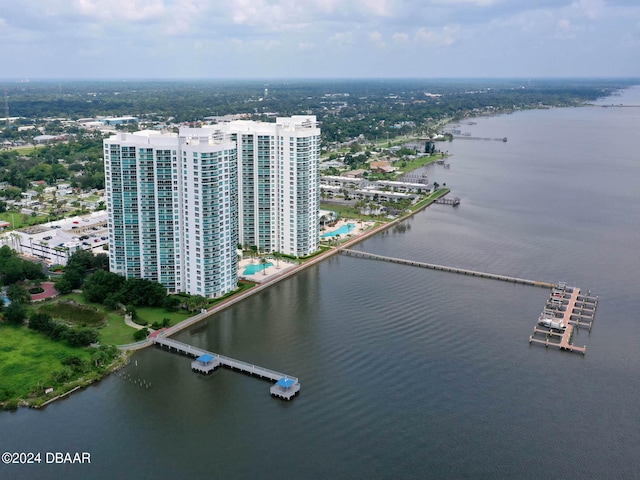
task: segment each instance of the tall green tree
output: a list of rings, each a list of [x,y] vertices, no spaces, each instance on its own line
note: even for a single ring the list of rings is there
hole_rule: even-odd
[[[30,303],[31,299],[31,295],[23,285],[18,283],[15,283],[8,286],[6,290],[6,296],[14,303],[21,303],[25,304]]]
[[[25,306],[21,303],[17,302],[13,302],[5,308],[3,313],[5,321],[11,324],[18,325],[22,325],[24,321],[27,317],[27,312]]]
[[[83,287],[83,294],[86,300],[102,304],[109,295],[115,292],[119,292],[125,282],[125,278],[117,274],[101,270],[98,270],[87,278]]]

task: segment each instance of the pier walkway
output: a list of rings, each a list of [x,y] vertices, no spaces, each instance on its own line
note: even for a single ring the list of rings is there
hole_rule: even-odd
[[[481,272],[465,269],[409,260],[385,256],[359,251],[342,248],[340,252],[350,256],[369,259],[385,261],[400,264],[430,269],[491,279],[525,285],[547,288],[553,288],[557,286],[556,284],[507,276],[489,273]]]
[[[157,345],[180,354],[197,358],[191,363],[192,370],[202,373],[209,373],[215,370],[219,366],[226,367],[247,374],[276,382],[270,389],[271,395],[284,399],[289,400],[299,393],[300,389],[300,385],[298,378],[279,372],[211,352],[165,337],[158,336],[153,338],[153,342]]]

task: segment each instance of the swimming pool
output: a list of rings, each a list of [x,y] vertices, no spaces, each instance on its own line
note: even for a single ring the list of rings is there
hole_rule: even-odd
[[[351,223],[349,223],[345,225],[334,231],[326,233],[322,235],[321,234],[321,238],[332,237],[339,235],[344,235],[350,233],[350,232],[355,226],[355,224]]]
[[[269,262],[265,263],[267,264],[251,264],[247,266],[243,272],[243,275],[252,275],[257,273],[271,266],[273,266],[273,263]]]

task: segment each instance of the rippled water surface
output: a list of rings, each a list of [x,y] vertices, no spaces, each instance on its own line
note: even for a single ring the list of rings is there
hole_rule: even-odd
[[[601,300],[593,332],[580,331],[573,341],[588,348],[585,356],[529,345],[527,341],[549,292],[545,290],[339,255],[177,336],[182,341],[300,377],[302,394],[289,404],[269,397],[269,383],[223,369],[207,377],[190,373],[189,359],[150,348],[134,356],[126,374],[152,383],[144,389],[116,375],[45,410],[0,414],[0,450],[91,451],[91,466],[0,466],[0,478],[391,478],[636,478],[640,470],[638,418],[640,413],[638,295],[640,228],[640,108],[587,107],[524,112],[484,119],[461,128],[476,137],[508,137],[508,143],[459,139],[442,147],[452,153],[449,170],[437,165],[425,168],[431,179],[448,185],[463,202],[458,208],[438,204],[356,247],[368,252],[545,281],[561,281],[600,293]],[[635,88],[614,101],[640,105],[640,89]]]

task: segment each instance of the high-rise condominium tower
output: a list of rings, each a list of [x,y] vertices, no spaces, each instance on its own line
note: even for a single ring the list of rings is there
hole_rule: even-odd
[[[238,121],[199,128],[183,128],[178,135],[148,131],[117,134],[104,141],[107,202],[110,234],[109,243],[110,269],[117,273],[159,281],[173,292],[183,291],[208,297],[220,296],[236,288],[238,276],[236,247],[238,243],[266,251],[301,256],[313,253],[318,247],[319,173],[320,131],[313,116],[295,116],[288,118],[278,118],[276,123]]]

